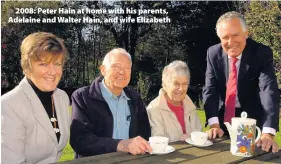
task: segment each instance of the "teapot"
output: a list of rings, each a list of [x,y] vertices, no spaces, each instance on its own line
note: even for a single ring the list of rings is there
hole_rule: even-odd
[[[241,119],[240,117],[233,117],[231,121],[232,125],[231,126],[229,122],[223,122],[226,126],[230,136],[231,142],[231,146],[230,150],[233,155],[245,157],[249,157],[253,155],[254,155],[255,146],[256,142],[260,139],[261,133],[261,132],[260,128],[256,126],[256,121],[255,119],[247,118],[247,113],[242,111],[241,115]],[[257,138],[256,135],[256,128],[258,133]]]

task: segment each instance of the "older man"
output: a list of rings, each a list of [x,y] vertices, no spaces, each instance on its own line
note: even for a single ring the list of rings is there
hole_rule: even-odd
[[[203,100],[206,113],[206,117],[210,126],[208,133],[210,138],[215,138],[217,135],[222,136],[226,129],[222,122],[231,122],[231,117],[240,117],[241,111],[246,111],[249,117],[257,120],[257,126],[262,128],[262,135],[258,143],[258,147],[262,145],[263,150],[268,151],[272,146],[272,152],[278,152],[278,144],[273,140],[278,129],[279,115],[278,104],[279,106],[279,95],[276,77],[274,72],[273,61],[273,54],[270,48],[254,41],[248,38],[248,33],[245,20],[241,14],[236,12],[227,12],[218,19],[216,26],[217,34],[222,43],[210,47],[207,52],[207,65],[205,85],[203,92]]]
[[[83,87],[75,91],[72,96],[72,102],[73,118],[70,131],[70,143],[72,147],[77,154],[76,157],[82,157],[118,151],[124,152],[128,152],[135,155],[153,151],[146,140],[150,137],[151,133],[147,112],[139,94],[131,89],[127,88],[131,75],[131,69],[132,63],[130,55],[126,50],[120,48],[116,48],[107,53],[100,68],[101,73],[104,77],[97,77],[90,86]]]

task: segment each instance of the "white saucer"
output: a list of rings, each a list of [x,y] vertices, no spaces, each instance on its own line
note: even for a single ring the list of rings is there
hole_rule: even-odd
[[[205,144],[201,145],[196,144],[192,142],[191,138],[188,138],[184,140],[186,141],[186,142],[194,146],[199,147],[207,147],[213,145],[213,142],[209,140],[207,140]]]
[[[153,152],[150,154],[162,155],[171,153],[175,151],[175,148],[172,146],[168,145],[166,148],[165,152]]]

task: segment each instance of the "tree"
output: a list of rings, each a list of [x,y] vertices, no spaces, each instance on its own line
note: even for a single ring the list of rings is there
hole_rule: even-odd
[[[245,16],[249,30],[250,36],[251,37],[257,41],[264,44],[268,46],[273,50],[274,58],[274,64],[278,80],[279,88],[281,88],[281,44],[280,40],[281,36],[281,2],[279,1],[257,1],[253,2],[243,4],[245,9]]]
[[[30,14],[26,14],[16,15],[16,8],[27,8],[27,9],[31,8],[35,9],[40,7],[41,8],[46,8],[57,9],[65,6],[60,2],[20,2],[9,1],[0,3],[2,3],[1,9],[2,17],[1,21],[2,39],[1,43],[2,47],[2,61],[1,65],[2,71],[2,76],[1,74],[2,79],[1,83],[6,87],[12,88],[19,83],[23,76],[20,64],[20,53],[19,48],[20,50],[21,41],[28,35],[34,32],[40,31],[44,31],[53,33],[62,38],[66,38],[65,40],[66,44],[73,39],[70,30],[72,29],[71,24],[63,25],[65,24],[53,23],[8,23],[9,17],[23,17],[21,16],[27,17],[31,16],[35,18],[52,17],[47,15],[41,14],[34,15]]]

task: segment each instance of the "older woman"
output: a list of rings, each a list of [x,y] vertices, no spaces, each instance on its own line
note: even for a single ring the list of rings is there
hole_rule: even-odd
[[[25,76],[18,85],[11,91],[1,97],[2,101],[2,109],[1,114],[2,130],[1,134],[2,138],[1,142],[2,154],[2,163],[52,163],[58,161],[67,142],[69,137],[69,132],[70,118],[68,109],[69,105],[69,98],[65,92],[57,88],[57,86],[62,76],[63,65],[68,53],[64,45],[63,40],[50,33],[42,32],[39,32],[28,35],[22,42],[21,47],[21,65]]]
[[[186,93],[187,91],[190,80],[190,74],[189,69],[186,63],[181,61],[174,61],[164,68],[162,75],[162,87],[159,92],[159,96],[154,99],[148,106],[147,109],[151,127],[152,129],[152,136],[163,136],[168,137],[170,142],[181,140],[183,140],[188,137],[192,131],[201,131],[202,128],[201,123],[196,113],[196,107],[192,101]]]

